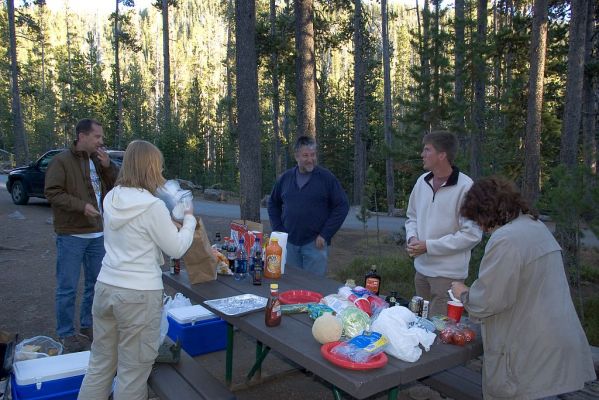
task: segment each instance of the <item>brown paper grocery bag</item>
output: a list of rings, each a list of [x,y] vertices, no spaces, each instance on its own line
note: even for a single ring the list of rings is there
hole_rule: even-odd
[[[188,273],[189,279],[192,284],[216,280],[217,276],[216,268],[217,264],[217,260],[212,251],[211,246],[202,219],[198,217],[192,245],[183,257],[184,265]]]

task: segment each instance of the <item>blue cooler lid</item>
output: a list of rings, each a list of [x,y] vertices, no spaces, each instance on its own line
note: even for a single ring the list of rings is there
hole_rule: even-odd
[[[193,323],[199,321],[216,318],[216,315],[212,312],[200,305],[195,305],[191,306],[179,307],[172,309],[168,310],[167,314],[175,321],[180,324],[184,324]]]
[[[13,372],[15,376],[16,383],[21,386],[41,383],[85,374],[89,363],[90,351],[74,353],[28,360],[18,361],[13,364]]]

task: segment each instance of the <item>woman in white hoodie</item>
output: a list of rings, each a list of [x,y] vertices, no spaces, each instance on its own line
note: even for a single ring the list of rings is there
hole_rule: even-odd
[[[155,197],[156,190],[166,182],[162,175],[163,157],[159,149],[147,141],[132,141],[127,148],[115,188],[108,193],[104,200],[104,231],[106,254],[97,280],[92,310],[94,335],[89,366],[78,398],[92,400],[107,399],[110,395],[114,374],[118,374],[114,400],[147,399],[147,380],[158,352],[163,292],[162,275],[160,266],[164,263],[163,252],[175,258],[181,258],[191,245],[196,222],[191,209],[186,210],[181,230],[175,226],[163,201]]]

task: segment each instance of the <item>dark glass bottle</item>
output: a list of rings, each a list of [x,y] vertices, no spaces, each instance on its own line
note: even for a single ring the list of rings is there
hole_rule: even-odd
[[[365,280],[364,287],[375,295],[379,295],[380,288],[381,278],[376,271],[376,265],[372,265],[370,270],[365,276]]]
[[[396,291],[392,291],[389,296],[387,296],[385,300],[389,305],[389,307],[392,307],[397,305],[398,304],[397,293]]]
[[[281,307],[278,291],[278,284],[272,283],[270,286],[270,296],[267,303],[265,313],[265,322],[266,326],[270,327],[274,327],[280,325],[282,316]]]
[[[252,283],[254,285],[262,285],[263,264],[262,259],[262,252],[260,247],[254,254],[253,260]]]

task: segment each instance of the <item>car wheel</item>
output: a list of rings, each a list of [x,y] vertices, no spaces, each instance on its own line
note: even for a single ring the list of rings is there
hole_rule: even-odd
[[[14,204],[19,205],[24,205],[28,203],[29,197],[25,188],[21,181],[15,181],[12,186],[11,191],[11,196]]]

